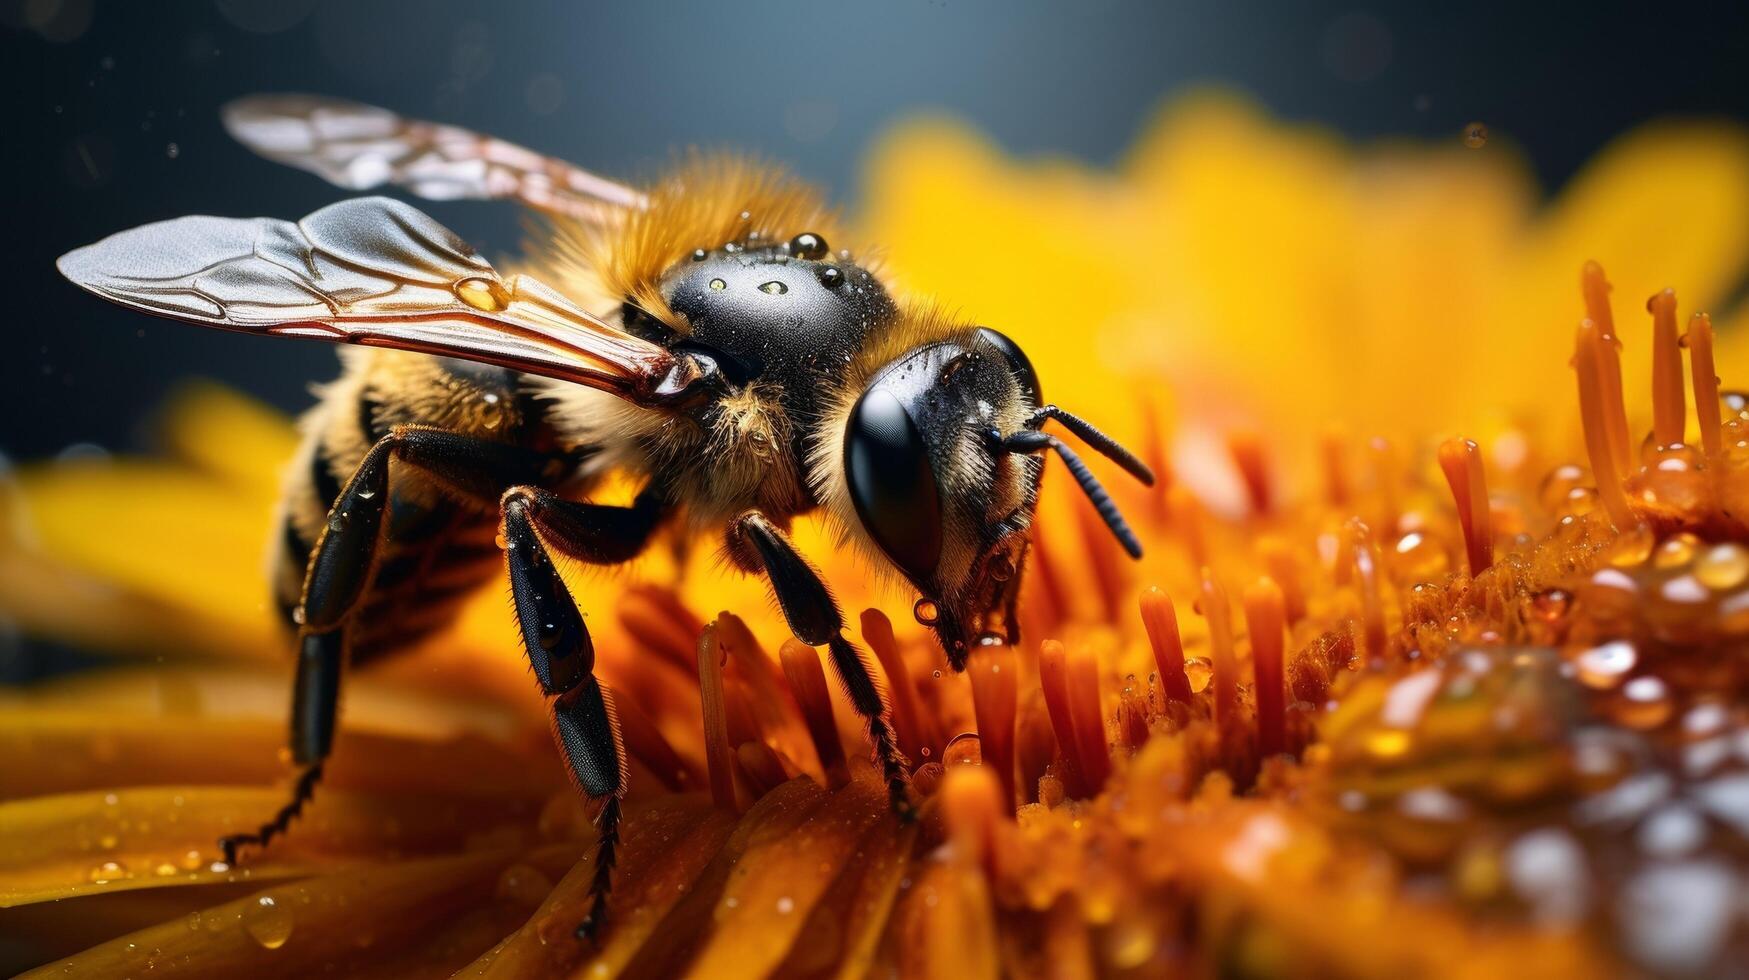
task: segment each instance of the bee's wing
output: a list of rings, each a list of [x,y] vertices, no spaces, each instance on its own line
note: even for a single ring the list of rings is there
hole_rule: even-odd
[[[458,357],[607,390],[639,404],[661,404],[680,397],[700,378],[696,362],[626,333],[579,308],[547,286],[525,275],[503,279],[453,233],[408,204],[375,196],[345,201],[318,210],[297,223],[265,218],[184,217],[124,231],[60,257],[57,268],[72,282],[109,300],[144,311],[217,328],[385,347]]]
[[[242,144],[266,158],[314,173],[342,188],[361,191],[392,183],[429,200],[513,198],[534,208],[598,223],[618,222],[627,210],[643,208],[644,196],[636,190],[517,145],[457,127],[404,118],[383,108],[312,95],[252,95],[229,103],[221,112],[226,129]]]

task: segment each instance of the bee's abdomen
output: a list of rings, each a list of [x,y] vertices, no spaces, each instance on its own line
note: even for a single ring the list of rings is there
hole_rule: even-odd
[[[467,597],[501,573],[502,555],[495,542],[496,523],[484,515],[444,504],[427,510],[413,530],[394,534],[392,513],[390,535],[380,547],[380,557],[371,586],[354,614],[355,627],[350,654],[355,664],[408,647],[453,622]]]
[[[272,571],[276,603],[288,628],[295,629],[309,560],[335,500],[370,447],[400,424],[434,426],[494,441],[532,442],[545,424],[537,406],[520,396],[520,382],[512,372],[443,359],[375,352],[349,359],[347,373],[323,391],[323,401],[306,417],[304,450],[290,472]],[[454,621],[466,597],[502,572],[502,555],[495,542],[498,515],[488,504],[464,503],[445,494],[416,468],[398,465],[392,470],[389,500],[370,584],[348,615],[350,656],[356,664],[404,649]]]

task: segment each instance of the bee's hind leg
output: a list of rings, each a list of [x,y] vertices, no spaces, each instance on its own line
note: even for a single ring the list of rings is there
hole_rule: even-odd
[[[750,571],[763,571],[795,637],[810,646],[827,646],[836,671],[856,711],[866,721],[894,812],[904,819],[912,819],[915,810],[909,794],[908,763],[898,745],[885,702],[863,655],[842,633],[843,619],[833,596],[814,568],[800,554],[781,529],[762,514],[756,511],[743,514],[729,529],[729,554]]]
[[[299,652],[291,721],[291,751],[301,769],[291,799],[254,832],[225,836],[219,841],[226,863],[235,865],[241,847],[264,847],[287,830],[313,796],[333,742],[350,615],[368,590],[388,501],[390,460],[422,470],[452,494],[490,509],[503,488],[534,480],[551,461],[551,457],[511,444],[485,441],[465,434],[419,426],[400,426],[372,446],[332,504],[308,565],[297,615]]]
[[[611,693],[593,676],[594,648],[585,623],[547,548],[595,565],[628,560],[641,551],[665,512],[659,491],[647,489],[631,507],[615,507],[566,501],[538,488],[514,488],[502,500],[503,529],[513,601],[527,654],[544,694],[550,698],[556,737],[579,788],[591,799],[601,801],[590,908],[577,930],[579,937],[594,938],[605,924],[619,835],[620,801],[626,789],[625,755]]]

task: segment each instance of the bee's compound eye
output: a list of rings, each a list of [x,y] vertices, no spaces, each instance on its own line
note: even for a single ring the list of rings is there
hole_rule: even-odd
[[[978,330],[981,341],[1000,352],[1020,385],[1031,398],[1034,406],[1043,404],[1042,391],[1036,372],[1024,351],[1007,336],[991,328],[983,327]]]
[[[830,249],[824,238],[816,234],[804,232],[795,236],[788,244],[789,253],[792,257],[812,261],[824,258]]]
[[[885,554],[914,582],[927,581],[935,572],[942,546],[941,501],[924,436],[900,400],[889,392],[875,387],[864,394],[851,412],[845,435],[844,461],[849,492],[860,521]]]

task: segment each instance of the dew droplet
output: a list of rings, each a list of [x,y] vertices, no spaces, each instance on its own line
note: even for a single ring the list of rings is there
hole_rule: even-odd
[[[169,142],[166,146],[165,151],[168,158],[173,160],[178,158],[180,154],[180,146],[175,142]]]
[[[760,291],[772,295],[781,295],[787,293],[787,285],[780,281],[772,280],[764,283],[759,286]]]
[[[92,868],[89,874],[89,880],[94,883],[105,883],[123,879],[129,876],[127,870],[122,863],[115,861],[106,861]]]
[[[1464,129],[1462,138],[1465,145],[1472,149],[1478,149],[1485,146],[1489,138],[1489,132],[1485,124],[1478,121],[1469,123]]]
[[[965,765],[978,765],[982,764],[981,741],[976,733],[964,732],[955,736],[948,744],[944,750],[941,761],[944,766]]]
[[[1208,687],[1213,673],[1212,663],[1207,657],[1187,657],[1184,662],[1184,668],[1193,693],[1201,692]]]
[[[721,291],[726,289],[726,281],[720,278],[712,278],[709,283],[709,288],[714,291]]]
[[[939,619],[939,608],[935,602],[927,597],[917,599],[913,607],[913,614],[917,623],[924,626],[933,626]]]
[[[511,294],[498,279],[481,276],[465,278],[455,283],[453,290],[456,296],[466,304],[476,309],[487,312],[498,312],[507,308],[511,300]]]
[[[1588,687],[1599,690],[1612,688],[1620,684],[1637,663],[1637,651],[1632,644],[1624,640],[1618,640],[1605,643],[1584,651],[1577,656],[1574,661],[1579,681]]]
[[[1639,525],[1620,534],[1610,549],[1609,562],[1617,567],[1631,567],[1643,564],[1651,554],[1656,543],[1655,533],[1646,525]]]
[[[1622,687],[1620,699],[1614,713],[1616,720],[1622,724],[1633,728],[1650,729],[1658,727],[1671,717],[1674,707],[1667,685],[1659,677],[1647,675],[1635,678]]]
[[[286,944],[293,930],[293,917],[289,908],[280,906],[272,896],[262,895],[254,902],[245,906],[242,916],[244,930],[265,949],[277,949]]]
[[[1732,590],[1749,578],[1749,550],[1736,543],[1723,543],[1709,549],[1694,563],[1693,576],[1709,589],[1716,591]]]

